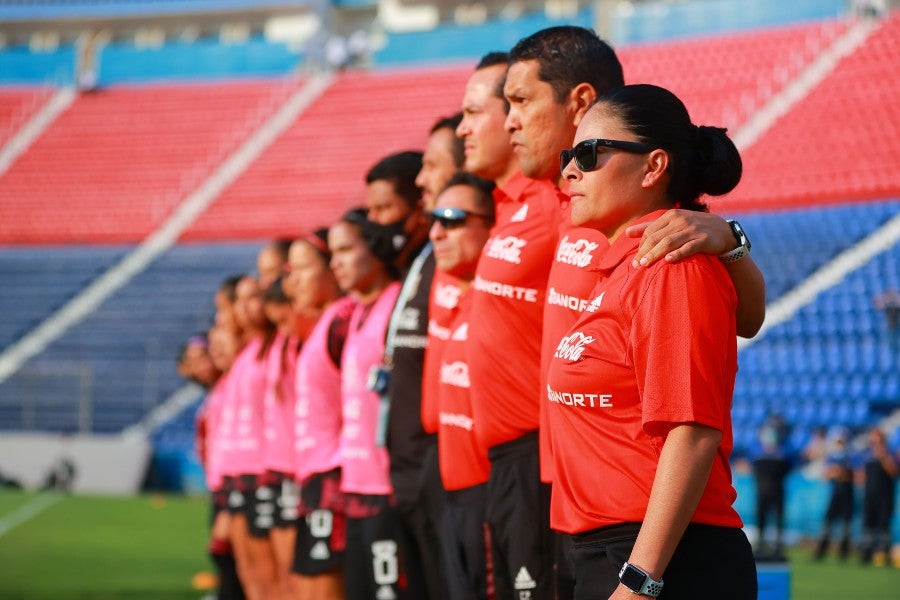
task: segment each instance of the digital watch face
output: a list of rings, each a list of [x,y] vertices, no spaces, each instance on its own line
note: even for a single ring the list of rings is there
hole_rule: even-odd
[[[621,575],[620,580],[625,586],[635,591],[639,591],[642,587],[646,578],[645,574],[630,565],[626,565],[624,570]]]

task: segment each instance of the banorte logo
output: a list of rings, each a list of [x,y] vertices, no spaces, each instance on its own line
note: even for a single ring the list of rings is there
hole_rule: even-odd
[[[488,248],[486,253],[488,257],[515,264],[521,264],[521,251],[526,245],[528,241],[512,236],[498,237],[492,239],[488,244]]]
[[[439,283],[435,288],[434,293],[435,303],[442,308],[451,309],[455,308],[458,304],[462,291],[458,286],[450,284],[443,284]]]
[[[588,266],[593,260],[592,252],[599,247],[598,243],[583,239],[579,239],[570,243],[568,236],[564,236],[558,245],[556,257],[556,262],[567,264],[581,268]]]
[[[557,347],[554,357],[573,362],[580,360],[581,356],[587,345],[594,342],[595,338],[591,336],[586,336],[580,332],[575,332],[569,336],[563,337]]]

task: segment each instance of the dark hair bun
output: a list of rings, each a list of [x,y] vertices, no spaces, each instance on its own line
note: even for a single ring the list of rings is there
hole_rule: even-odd
[[[718,127],[699,126],[697,132],[697,148],[699,163],[699,186],[702,192],[714,196],[723,195],[733,190],[740,181],[742,174],[742,161],[739,153],[733,142],[726,134],[726,129]]]

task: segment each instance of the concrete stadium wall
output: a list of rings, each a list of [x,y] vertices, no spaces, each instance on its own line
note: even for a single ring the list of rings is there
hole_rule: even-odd
[[[139,491],[145,476],[152,449],[148,440],[144,437],[102,436],[65,436],[36,433],[0,434],[0,472],[4,477],[17,480],[27,489],[37,489],[43,486],[54,465],[66,458],[75,466],[74,484],[72,488],[73,492],[132,495]]]

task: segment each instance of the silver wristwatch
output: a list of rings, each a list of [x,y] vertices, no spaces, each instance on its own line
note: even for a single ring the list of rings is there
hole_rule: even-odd
[[[664,583],[662,579],[658,581],[652,579],[648,573],[642,569],[626,561],[619,572],[619,581],[633,593],[655,598],[659,596],[663,588]]]
[[[734,220],[727,220],[728,223],[738,243],[737,247],[718,256],[719,260],[726,264],[740,260],[750,254],[751,244],[749,239],[740,224]]]

